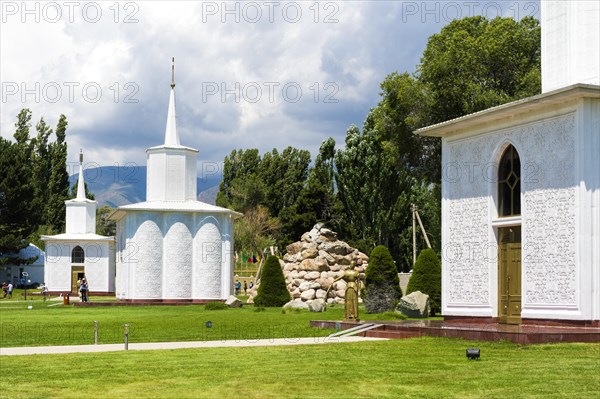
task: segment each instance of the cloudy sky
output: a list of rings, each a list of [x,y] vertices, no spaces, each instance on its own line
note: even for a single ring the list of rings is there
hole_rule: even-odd
[[[171,57],[175,57],[175,72],[178,127],[182,144],[199,149],[199,169],[213,169],[212,162],[218,163],[235,148],[259,148],[261,152],[293,146],[310,150],[314,155],[322,141],[332,135],[341,146],[349,124],[361,125],[369,109],[379,102],[379,83],[392,71],[414,71],[429,36],[456,17],[474,15],[522,17],[528,15],[539,17],[539,1],[508,2],[504,1],[256,1],[224,2],[220,1],[40,2],[3,1],[0,37],[0,78],[2,85],[1,136],[12,138],[16,116],[21,108],[31,108],[36,122],[42,116],[54,127],[61,112],[69,119],[68,140],[70,161],[75,161],[80,147],[84,149],[88,163],[100,165],[145,164],[145,148],[163,143],[171,76]]]

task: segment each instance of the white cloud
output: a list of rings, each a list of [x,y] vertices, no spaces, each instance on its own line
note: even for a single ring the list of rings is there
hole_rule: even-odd
[[[379,83],[392,71],[413,71],[429,36],[446,24],[442,14],[444,2],[440,2],[438,19],[420,9],[415,13],[411,6],[421,7],[424,2],[276,2],[271,23],[267,2],[183,2],[159,1],[77,3],[70,23],[67,7],[62,6],[62,16],[56,23],[47,20],[54,15],[48,2],[38,2],[40,22],[35,22],[35,15],[23,14],[22,3],[4,1],[0,37],[0,67],[3,93],[0,126],[2,137],[12,137],[14,120],[21,107],[31,108],[37,121],[41,116],[54,123],[62,112],[68,117],[69,158],[74,159],[81,146],[91,158],[104,165],[131,162],[145,164],[145,148],[159,144],[163,139],[170,79],[170,57],[176,56],[178,123],[182,143],[200,149],[200,159],[219,161],[233,149],[257,147],[263,152],[290,145],[316,151],[323,140],[332,135],[341,146],[347,127],[353,123],[360,126],[369,109],[378,103]],[[299,102],[286,101],[282,88],[290,84],[291,95],[296,84],[303,89]],[[222,103],[222,87],[233,91],[238,83],[239,103],[230,93]],[[235,22],[236,15],[223,13],[223,4],[230,10],[239,9],[239,22]],[[37,91],[38,102],[31,93],[22,98],[22,88]],[[253,103],[256,85],[262,89],[260,100]],[[303,12],[297,22],[292,22],[298,5]],[[62,88],[62,94],[55,103],[53,88]],[[91,23],[99,6],[102,12],[99,22]],[[251,21],[259,8],[262,16],[256,23]],[[207,96],[207,88],[219,87],[217,93]],[[93,100],[99,86],[103,90],[97,102]],[[269,101],[269,87],[274,87],[274,101]],[[327,95],[338,103],[323,103]],[[336,23],[324,23],[326,17],[337,19]],[[503,3],[504,15],[512,9]]]

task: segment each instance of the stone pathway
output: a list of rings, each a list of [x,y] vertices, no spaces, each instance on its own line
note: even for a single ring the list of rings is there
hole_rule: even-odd
[[[352,337],[340,338],[315,337],[313,338],[288,338],[244,340],[208,341],[174,342],[140,343],[129,343],[128,350],[163,350],[193,348],[245,347],[287,346],[296,345],[310,345],[375,341],[387,340],[383,338]],[[82,353],[88,353],[124,351],[124,343],[119,344],[83,345],[59,346],[18,347],[4,348],[0,348],[0,356],[55,354]]]

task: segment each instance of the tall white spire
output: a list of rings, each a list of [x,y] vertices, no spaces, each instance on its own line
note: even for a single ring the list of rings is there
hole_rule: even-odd
[[[175,86],[174,77],[174,56],[172,59],[172,79],[170,96],[166,127],[165,136],[165,146],[179,146],[180,142],[176,126],[175,96],[174,91]]]
[[[83,156],[82,149],[80,149],[79,160],[79,169],[78,184],[77,195],[76,200],[86,201],[85,192],[85,185],[83,173]]]

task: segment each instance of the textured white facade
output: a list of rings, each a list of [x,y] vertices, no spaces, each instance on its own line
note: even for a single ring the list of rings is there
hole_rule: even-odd
[[[227,209],[196,201],[197,189],[196,158],[198,151],[181,145],[176,131],[174,83],[172,83],[165,135],[165,144],[147,149],[147,198],[146,202],[122,206],[110,216],[117,222],[117,239],[116,262],[117,271],[116,294],[118,299],[137,301],[198,301],[223,300],[233,293],[233,218],[241,215]]]
[[[544,0],[540,2],[541,7],[542,53],[542,92],[546,92],[577,83],[600,85],[600,1],[588,0],[579,1],[569,0]]]
[[[50,235],[46,240],[46,259],[44,271],[44,281],[50,292],[72,292],[72,267],[83,267],[85,276],[91,293],[115,293],[115,253],[114,240],[99,240],[95,239],[87,240],[78,239],[74,237],[70,239],[54,239]],[[85,252],[84,262],[74,263],[71,256],[73,249],[79,245]]]
[[[600,90],[598,86],[576,85],[568,88],[491,109],[420,130],[419,134],[442,137],[442,248],[442,313],[447,316],[467,316],[498,317],[498,246],[497,232],[499,227],[520,225],[522,233],[521,272],[522,318],[541,319],[600,320]],[[499,158],[508,145],[513,145],[519,154],[521,162],[521,215],[514,217],[497,217],[497,175]]]
[[[127,211],[117,225],[117,297],[121,299],[144,300],[211,300],[226,299],[233,291],[233,261],[231,256],[233,245],[232,229],[233,225],[232,215],[224,213],[216,214],[197,212],[165,211]]]
[[[88,289],[91,294],[109,294],[115,292],[115,246],[114,237],[108,237],[95,234],[96,226],[96,201],[85,198],[84,190],[85,184],[82,164],[83,158],[80,154],[80,164],[77,197],[71,200],[65,201],[66,209],[66,232],[62,234],[41,237],[45,242],[45,252],[44,281],[49,291],[67,293],[76,288],[77,273],[82,272],[85,276],[88,283]],[[83,260],[73,256],[75,248],[83,250]]]

